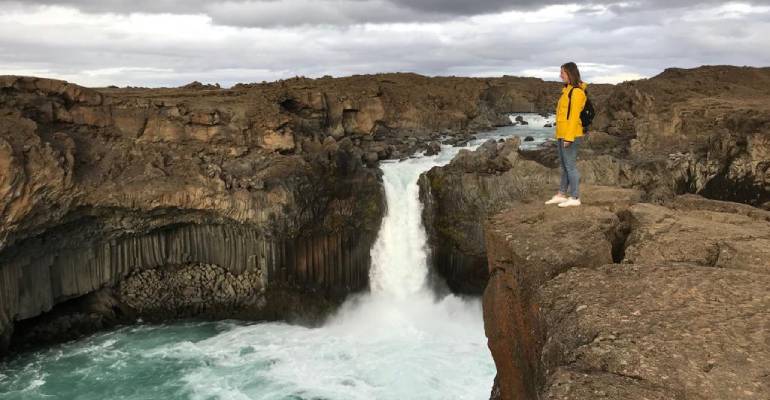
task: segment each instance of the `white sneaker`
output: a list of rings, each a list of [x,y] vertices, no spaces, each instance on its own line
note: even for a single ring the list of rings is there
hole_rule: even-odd
[[[570,198],[565,201],[558,204],[559,207],[564,207],[578,206],[582,205],[580,199],[578,199],[570,197]]]
[[[544,203],[544,204],[548,205],[553,204],[559,204],[564,202],[568,200],[565,196],[560,194],[556,194],[549,200]]]

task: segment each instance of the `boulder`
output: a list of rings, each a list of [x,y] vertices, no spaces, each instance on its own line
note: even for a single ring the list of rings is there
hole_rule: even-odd
[[[427,149],[424,154],[427,156],[431,156],[440,153],[441,149],[441,147],[439,143],[434,141],[431,141],[428,145]]]
[[[379,159],[378,153],[376,152],[368,152],[364,154],[364,158],[363,160],[366,165],[370,167],[374,167]]]

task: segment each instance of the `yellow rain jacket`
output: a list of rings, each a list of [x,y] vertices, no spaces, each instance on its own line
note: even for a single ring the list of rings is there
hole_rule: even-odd
[[[558,102],[556,110],[556,138],[572,142],[575,138],[583,136],[583,127],[580,118],[580,114],[584,107],[587,97],[585,91],[587,84],[583,82],[580,88],[576,88],[572,92],[570,107],[569,91],[574,87],[569,83],[563,87],[561,96]],[[569,107],[569,118],[567,114]]]

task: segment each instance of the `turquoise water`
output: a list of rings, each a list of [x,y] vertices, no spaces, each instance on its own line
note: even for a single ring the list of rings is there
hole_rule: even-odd
[[[0,368],[0,399],[99,399],[122,398],[127,399],[186,398],[191,393],[184,380],[187,374],[206,365],[210,360],[159,353],[166,349],[198,343],[231,329],[233,324],[223,322],[219,323],[182,323],[165,326],[135,326],[97,334],[82,340],[55,346],[45,350],[27,354],[12,359]]]
[[[447,164],[460,149],[472,149],[488,139],[531,135],[540,143],[553,135],[552,128],[542,128],[542,117],[524,113],[531,125],[508,127],[482,134],[466,148],[443,146],[440,154],[382,163],[383,179],[389,211],[384,218],[377,240],[372,249],[371,291],[351,298],[320,328],[309,328],[281,323],[211,322],[180,322],[161,325],[137,325],[100,333],[83,339],[20,355],[0,365],[0,400],[69,399],[87,400],[120,399],[268,399],[273,400],[418,399],[422,400],[487,399],[496,371],[486,345],[480,301],[451,295],[437,299],[427,286],[427,246],[416,182],[420,174],[434,166]]]
[[[127,327],[20,357],[9,362],[0,369],[0,399],[255,399],[399,399],[484,398],[495,369],[484,356],[487,351],[483,341],[465,336],[448,338],[433,330],[422,330],[420,326],[395,332],[378,329],[374,331],[348,330],[346,326],[313,329],[278,323],[259,323],[249,324],[233,321]],[[464,368],[474,369],[478,372],[457,380],[451,373],[457,359],[464,359]],[[460,313],[467,312],[467,305],[457,300],[454,305]],[[468,392],[480,390],[478,397]],[[482,383],[478,376],[490,379]]]

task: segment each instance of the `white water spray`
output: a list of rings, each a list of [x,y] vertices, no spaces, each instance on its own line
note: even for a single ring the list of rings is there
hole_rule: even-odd
[[[527,113],[509,114],[509,118],[512,123],[517,123],[517,118],[521,117],[527,124],[533,128],[543,128],[547,124],[553,124],[555,121],[555,115],[544,116],[539,114]]]

